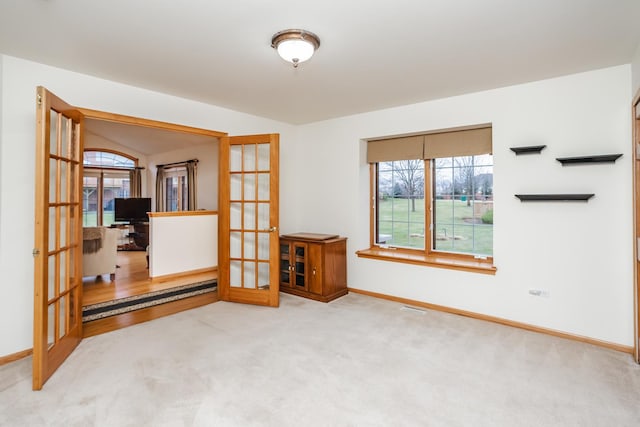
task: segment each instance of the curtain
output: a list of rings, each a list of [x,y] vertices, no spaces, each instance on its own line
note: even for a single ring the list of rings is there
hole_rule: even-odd
[[[188,210],[193,211],[197,209],[197,183],[196,176],[197,166],[197,162],[193,161],[186,162],[187,178],[188,204]]]
[[[485,125],[471,128],[467,127],[433,132],[427,134],[378,140],[370,140],[367,144],[367,163],[373,163],[401,160],[430,159],[445,157],[454,157],[476,155],[492,153],[492,127]]]
[[[165,201],[166,196],[165,195],[165,169],[163,165],[157,166],[156,183],[156,212],[163,212],[166,210],[165,207],[166,202]]]
[[[367,147],[367,159],[368,163],[373,163],[398,160],[411,160],[423,158],[424,136],[420,135],[418,136],[404,137],[380,140],[369,141]]]
[[[424,158],[427,159],[478,155],[492,153],[492,128],[488,127],[486,128],[472,129],[425,135],[424,152]]]
[[[130,187],[130,197],[134,198],[138,198],[142,196],[141,170],[136,168],[129,171]]]

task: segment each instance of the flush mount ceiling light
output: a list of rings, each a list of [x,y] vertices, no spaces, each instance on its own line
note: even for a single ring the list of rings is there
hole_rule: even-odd
[[[288,29],[276,33],[272,38],[271,45],[283,59],[293,64],[294,68],[297,68],[299,64],[306,61],[311,58],[314,53],[320,46],[320,42],[319,37],[309,31],[298,29]]]

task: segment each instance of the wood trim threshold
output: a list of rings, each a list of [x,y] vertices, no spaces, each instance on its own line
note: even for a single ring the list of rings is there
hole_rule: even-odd
[[[29,356],[32,355],[33,350],[32,349],[29,349],[18,352],[0,357],[0,366],[19,360]]]
[[[197,274],[208,273],[214,272],[218,271],[218,266],[208,267],[205,268],[186,271],[164,275],[151,277],[151,282],[154,283],[171,280],[185,276],[189,276]]]
[[[349,291],[355,293],[400,303],[442,312],[459,315],[472,318],[491,322],[552,336],[581,342],[633,355],[634,353],[634,347],[609,342],[546,328],[501,318],[458,309],[434,304],[405,298],[388,295],[349,287]]]
[[[218,292],[215,291],[151,307],[115,316],[105,318],[88,322],[83,325],[83,338],[89,337],[109,332],[177,313],[213,303],[219,301]]]

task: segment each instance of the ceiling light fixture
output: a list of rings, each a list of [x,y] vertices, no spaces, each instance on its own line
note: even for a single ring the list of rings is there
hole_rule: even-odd
[[[276,33],[272,38],[271,47],[277,50],[278,54],[285,60],[292,63],[295,69],[301,63],[309,60],[320,45],[320,40],[315,34],[305,30],[297,29],[288,29]]]

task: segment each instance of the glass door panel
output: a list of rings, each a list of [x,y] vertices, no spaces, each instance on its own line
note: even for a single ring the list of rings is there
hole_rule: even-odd
[[[234,145],[230,147],[230,156],[229,160],[230,170],[232,172],[242,171],[242,157],[243,149],[242,145]]]
[[[243,203],[244,213],[243,220],[244,218],[243,225],[243,230],[256,230],[256,224],[257,220],[256,213],[256,203],[248,202]]]
[[[270,280],[270,267],[268,262],[258,262],[258,289],[264,289],[269,286]]]
[[[258,163],[258,167],[257,167],[259,171],[266,171],[270,170],[270,144],[266,143],[259,144],[257,146]]]
[[[230,286],[238,288],[238,287],[242,287],[242,261],[231,261],[230,266]]]
[[[83,226],[87,227],[92,226],[98,226],[98,201],[99,191],[98,186],[99,176],[89,176],[85,175],[83,178],[83,190],[82,195],[83,211],[82,209],[83,217]]]
[[[231,200],[234,201],[242,200],[242,174],[232,174],[230,178],[231,180]]]
[[[257,195],[258,200],[268,200],[270,192],[269,183],[269,175],[265,173],[259,173],[258,176],[258,197]]]
[[[242,170],[245,172],[251,172],[256,171],[256,144],[245,144],[243,147],[243,163]]]
[[[257,257],[258,261],[269,261],[269,237],[270,237],[268,233],[261,232],[257,234],[258,238],[258,255]]]

